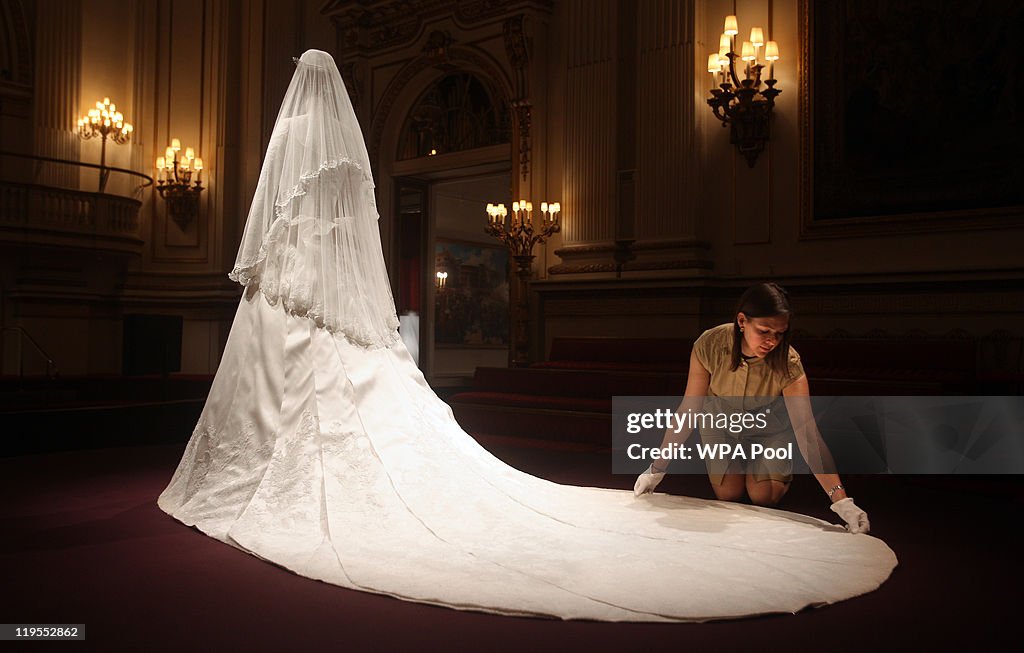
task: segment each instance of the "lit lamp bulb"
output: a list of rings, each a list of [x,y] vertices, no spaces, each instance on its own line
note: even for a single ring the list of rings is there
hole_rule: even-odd
[[[741,59],[746,62],[745,77],[749,80],[751,76],[751,62],[755,61],[756,57],[753,45],[748,41],[743,41]]]
[[[774,79],[774,62],[779,59],[779,49],[776,41],[768,41],[766,45],[765,54],[765,58],[769,63],[769,79]]]
[[[162,157],[157,157],[155,166],[157,173],[158,180],[163,180],[163,173],[165,166],[165,157],[161,156]]]
[[[544,215],[544,219],[545,223],[550,224],[554,223],[559,209],[558,203],[550,203],[544,202],[541,206],[541,210]]]
[[[188,159],[194,159],[195,157],[195,153],[193,148],[191,147],[187,147],[186,150],[185,157]]]
[[[731,50],[732,45],[731,40],[728,34],[723,33],[720,37],[720,41],[719,54],[720,57],[726,57]]]
[[[719,54],[713,53],[708,56],[707,71],[712,74],[712,86],[714,87],[717,83],[717,77],[720,70],[720,59]]]
[[[181,147],[180,139],[176,138],[172,138],[171,142],[171,146],[170,146],[175,152],[180,151]]]
[[[750,41],[755,48],[760,47],[764,45],[763,29],[759,27],[755,27],[751,29]]]
[[[204,169],[203,162],[202,158],[196,158],[193,164],[193,168],[196,172],[197,177],[196,178],[197,182],[199,181],[201,174],[202,170]]]
[[[738,23],[736,15],[730,15],[726,16],[724,26],[724,33],[730,36],[738,35]]]

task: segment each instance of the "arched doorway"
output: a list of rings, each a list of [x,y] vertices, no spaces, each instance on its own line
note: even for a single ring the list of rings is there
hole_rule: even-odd
[[[502,245],[484,233],[486,203],[512,201],[511,113],[503,95],[491,82],[469,71],[449,72],[430,81],[411,104],[393,143],[392,181],[392,274],[396,276],[396,307],[407,326],[415,313],[419,327],[418,362],[432,384],[440,387],[465,385],[477,366],[508,364],[508,256]]]

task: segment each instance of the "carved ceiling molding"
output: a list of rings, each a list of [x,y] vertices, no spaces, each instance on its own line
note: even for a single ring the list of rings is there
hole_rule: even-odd
[[[350,1],[334,0],[323,7],[321,14],[329,16],[338,31],[343,52],[358,51],[364,55],[407,45],[417,40],[427,23],[438,17],[451,16],[460,27],[470,27],[482,22],[498,19],[527,10],[536,10],[550,13],[553,8],[553,0],[525,0],[517,2],[509,2],[505,0],[385,0],[354,3]]]

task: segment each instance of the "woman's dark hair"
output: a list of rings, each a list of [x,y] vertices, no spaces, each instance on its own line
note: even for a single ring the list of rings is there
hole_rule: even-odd
[[[792,326],[792,315],[786,291],[775,282],[763,282],[750,287],[741,296],[733,313],[733,344],[731,362],[731,368],[734,372],[739,367],[742,357],[742,335],[736,315],[741,312],[748,318],[762,318],[784,316],[790,318],[790,327],[783,333],[780,343],[764,358],[772,373],[786,380],[789,375],[788,361]]]

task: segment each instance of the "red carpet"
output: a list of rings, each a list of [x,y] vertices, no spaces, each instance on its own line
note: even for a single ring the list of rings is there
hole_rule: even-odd
[[[1021,566],[1013,524],[1021,512],[1022,484],[1018,477],[848,477],[843,479],[872,519],[873,531],[895,550],[901,561],[890,580],[874,593],[832,606],[801,613],[704,624],[619,624],[502,617],[421,605],[349,590],[302,578],[211,539],[169,518],[154,503],[169,478],[184,445],[94,450],[0,459],[4,533],[0,546],[4,582],[2,623],[85,623],[86,646],[61,643],[62,650],[143,651],[432,651],[436,650],[583,651],[759,650],[878,650],[1008,646],[1017,639],[1010,616],[1019,598]],[[489,442],[493,451],[518,468],[560,482],[630,488],[634,478],[610,475],[610,454],[578,446],[546,446],[497,439]],[[799,476],[781,507],[836,521],[813,478]],[[711,492],[704,477],[669,477],[659,489],[710,498]]]

